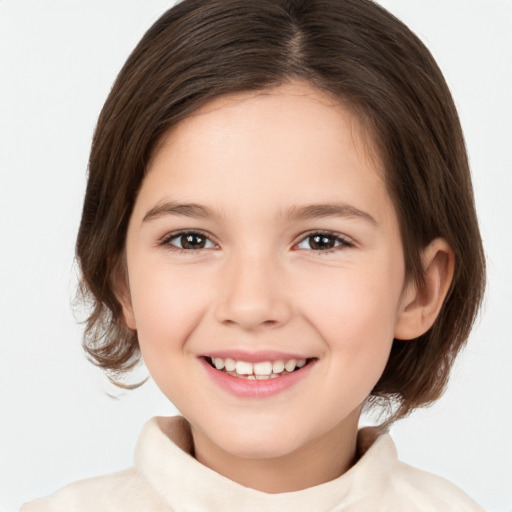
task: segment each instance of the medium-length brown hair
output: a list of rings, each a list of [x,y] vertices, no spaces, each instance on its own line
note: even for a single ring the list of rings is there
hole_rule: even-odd
[[[455,253],[455,271],[451,288],[432,329],[413,341],[394,340],[387,367],[372,392],[371,400],[392,402],[397,406],[393,419],[405,416],[412,409],[435,401],[443,392],[454,359],[468,336],[482,299],[485,277],[484,255],[476,217],[471,180],[461,126],[450,92],[436,63],[424,45],[404,24],[371,0],[184,0],[165,13],[146,33],[121,70],[99,117],[90,155],[88,182],[76,251],[82,275],[81,290],[93,306],[86,325],[84,347],[91,360],[108,373],[113,382],[135,365],[140,356],[137,335],[126,327],[114,288],[122,263],[128,221],[151,158],[164,135],[179,122],[213,98],[238,92],[268,89],[291,80],[303,80],[350,106],[367,130],[385,167],[387,187],[399,218],[407,277],[422,285],[421,251],[433,238],[444,237]]]

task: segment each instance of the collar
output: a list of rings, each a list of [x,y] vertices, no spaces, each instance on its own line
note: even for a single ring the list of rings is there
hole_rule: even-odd
[[[207,510],[213,512],[233,512],[243,510],[247,512],[281,512],[288,509],[297,512],[327,512],[344,505],[362,504],[366,498],[378,496],[385,490],[392,468],[398,463],[396,449],[388,433],[376,427],[365,427],[358,432],[358,448],[359,460],[351,469],[336,479],[326,483],[299,491],[276,494],[270,494],[243,486],[219,474],[198,462],[192,455],[193,445],[189,424],[182,416],[170,417],[155,417],[144,426],[138,440],[135,452],[135,468],[171,508],[179,506],[179,510]]]

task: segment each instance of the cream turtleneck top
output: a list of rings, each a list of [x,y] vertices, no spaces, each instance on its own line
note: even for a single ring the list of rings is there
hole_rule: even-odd
[[[24,505],[20,512],[240,512],[423,512],[466,512],[483,510],[453,484],[441,478],[414,468],[399,461],[394,444],[389,434],[376,428],[362,428],[358,435],[358,452],[361,456],[357,463],[342,476],[324,484],[298,491],[279,494],[269,494],[242,486],[224,477],[198,462],[191,455],[193,446],[189,426],[184,418],[178,416],[170,418],[157,417],[150,420],[143,428],[138,440],[132,468],[112,474],[79,481],[64,488],[49,497],[39,499]]]

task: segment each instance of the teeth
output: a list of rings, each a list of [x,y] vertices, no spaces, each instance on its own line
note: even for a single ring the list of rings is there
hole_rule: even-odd
[[[236,361],[236,363],[235,370],[237,374],[242,375],[252,375],[253,373],[253,367],[252,363],[241,361]]]
[[[256,363],[252,366],[254,366],[254,374],[264,376],[268,376],[272,373],[273,367],[272,363],[267,361],[268,362],[262,362]]]
[[[213,361],[214,366],[215,364],[216,369],[221,370],[224,368],[224,360],[220,358],[214,358]]]
[[[273,373],[280,373],[284,370],[285,366],[283,361],[281,360],[277,360],[279,361],[274,361],[272,364],[273,369]]]
[[[222,370],[230,375],[238,377],[243,377],[252,380],[266,380],[275,378],[292,372],[296,369],[301,368],[307,363],[306,359],[291,359],[286,361],[282,360],[270,361],[264,361],[253,363],[228,358],[224,359],[217,357],[212,357],[211,361],[214,367],[218,370]]]
[[[286,371],[291,372],[295,369],[297,360],[293,359],[288,361],[284,364]]]
[[[227,359],[224,360],[224,366],[227,372],[235,371],[236,365],[235,361],[232,359],[227,358]],[[221,358],[216,358],[219,359]]]

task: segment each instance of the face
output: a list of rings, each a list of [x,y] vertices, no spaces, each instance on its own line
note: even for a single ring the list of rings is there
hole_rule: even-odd
[[[334,431],[345,428],[356,430],[360,407],[384,370],[401,311],[404,285],[404,264],[397,218],[385,185],[383,168],[366,145],[357,120],[348,109],[307,85],[292,83],[267,91],[224,97],[211,102],[175,127],[158,151],[143,182],[129,224],[126,249],[128,281],[124,310],[127,325],[137,331],[143,358],[157,385],[191,423],[196,441],[237,457],[263,458],[285,456],[314,442],[321,443]]]

